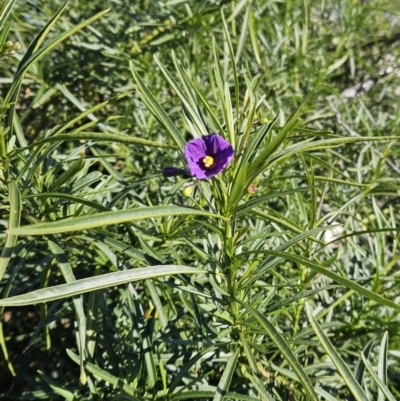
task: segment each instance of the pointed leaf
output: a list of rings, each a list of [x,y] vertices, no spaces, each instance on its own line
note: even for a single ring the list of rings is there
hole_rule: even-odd
[[[164,128],[170,137],[182,151],[186,143],[181,134],[172,122],[167,114],[151,93],[142,80],[134,68],[132,62],[130,62],[130,67],[132,75],[138,86],[140,91],[141,96],[146,105],[152,113],[157,119]]]
[[[42,235],[64,233],[74,231],[79,231],[92,228],[101,227],[109,225],[125,223],[132,221],[168,216],[187,215],[199,215],[211,217],[216,217],[224,219],[224,217],[200,210],[175,206],[156,206],[116,211],[99,213],[91,215],[81,216],[58,221],[49,222],[23,226],[16,228],[12,228],[7,232],[12,235]]]
[[[348,367],[342,359],[328,338],[325,334],[312,314],[310,306],[306,302],[306,312],[309,320],[322,346],[325,350],[335,365],[340,375],[341,375],[347,386],[354,396],[357,401],[368,401],[368,398]]]
[[[14,182],[9,182],[8,185],[9,192],[10,210],[10,214],[9,218],[8,229],[11,230],[18,227],[20,223],[21,213],[21,197],[19,189]],[[0,282],[5,272],[14,249],[17,239],[17,234],[8,233],[1,256],[0,261]]]
[[[379,355],[378,366],[378,377],[386,387],[388,381],[387,366],[388,344],[388,333],[386,330],[383,337],[381,342]],[[385,397],[386,393],[383,391],[379,391],[378,396],[378,401],[385,401]]]
[[[217,390],[213,399],[213,401],[222,401],[225,397],[230,385],[232,378],[234,372],[236,368],[237,360],[239,353],[239,349],[238,347],[229,359],[225,367],[224,371],[220,380],[218,384]]]
[[[275,256],[281,257],[286,260],[289,260],[308,267],[313,270],[328,277],[350,289],[351,289],[364,296],[378,303],[400,311],[400,305],[397,304],[385,298],[380,295],[369,290],[364,287],[353,281],[343,277],[322,266],[308,260],[302,257],[291,254],[285,252],[269,251],[263,251],[263,253],[268,254]]]
[[[243,302],[238,300],[242,305],[244,307],[252,314],[265,330],[270,338],[286,360],[296,375],[299,380],[303,385],[306,392],[311,400],[318,401],[318,397],[314,390],[314,389],[310,380],[297,360],[290,347],[286,341],[265,316],[250,306]]]
[[[369,361],[365,358],[365,357],[362,352],[360,355],[367,369],[371,376],[378,386],[383,395],[384,400],[386,396],[387,401],[396,401],[396,399],[395,398],[386,385],[379,377],[375,372]]]
[[[0,306],[21,306],[41,303],[78,295],[89,292],[101,289],[119,285],[134,281],[144,280],[150,278],[154,278],[168,275],[185,274],[199,274],[207,272],[193,267],[173,265],[154,266],[110,273],[88,278],[82,279],[69,283],[41,289],[25,294],[12,297],[0,300]]]

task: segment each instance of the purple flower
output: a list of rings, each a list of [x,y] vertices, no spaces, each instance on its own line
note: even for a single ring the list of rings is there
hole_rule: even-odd
[[[193,176],[198,179],[207,179],[218,174],[231,162],[234,152],[234,151],[230,143],[217,134],[211,134],[189,141],[185,147],[184,152],[188,165],[190,171]]]

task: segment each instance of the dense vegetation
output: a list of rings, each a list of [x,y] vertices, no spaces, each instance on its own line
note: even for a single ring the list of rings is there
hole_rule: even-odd
[[[336,400],[379,401],[400,399],[400,264],[399,241],[400,150],[398,129],[400,117],[400,5],[398,1],[157,0],[25,1],[5,0],[0,4],[0,88],[1,112],[0,141],[1,253],[0,266],[1,349],[0,398],[10,400],[263,400],[267,401]],[[228,165],[209,179],[196,180],[184,154],[188,142],[214,132],[231,144],[235,152]]]

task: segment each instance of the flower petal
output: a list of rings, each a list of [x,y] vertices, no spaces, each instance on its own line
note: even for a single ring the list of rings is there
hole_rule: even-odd
[[[210,134],[190,141],[185,147],[184,153],[188,163],[189,170],[194,177],[198,179],[206,179],[218,174],[231,162],[234,152],[232,145],[218,134]],[[214,159],[213,165],[206,167],[203,160],[207,155]]]

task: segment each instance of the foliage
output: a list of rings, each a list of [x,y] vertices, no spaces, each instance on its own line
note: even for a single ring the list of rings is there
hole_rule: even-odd
[[[0,343],[3,356],[1,397],[22,400],[156,400],[221,399],[244,400],[394,400],[399,397],[399,274],[399,143],[396,129],[400,115],[398,99],[399,17],[394,3],[347,0],[336,2],[243,0],[239,1],[92,1],[90,9],[82,2],[36,1],[28,5],[9,0],[1,5],[0,26],[1,81],[0,192],[2,203],[1,307]],[[165,178],[160,172],[165,166],[187,168],[183,150],[188,140],[217,132],[236,149],[230,166],[209,181],[183,177]]]

